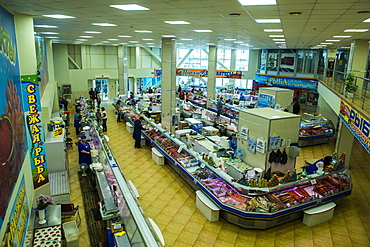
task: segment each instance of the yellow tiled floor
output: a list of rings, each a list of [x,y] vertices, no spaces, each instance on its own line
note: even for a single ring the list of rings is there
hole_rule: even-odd
[[[351,195],[342,199],[342,203],[336,207],[333,219],[311,228],[303,224],[301,220],[297,220],[266,230],[244,229],[227,222],[222,217],[219,222],[210,223],[197,208],[195,202],[195,192],[169,165],[159,166],[152,160],[150,148],[134,149],[134,141],[130,134],[126,131],[124,122],[116,122],[112,107],[107,103],[108,119],[108,135],[110,139],[110,145],[124,175],[135,184],[140,194],[140,204],[145,212],[146,217],[154,219],[163,234],[167,246],[197,246],[201,247],[214,246],[259,246],[263,247],[270,246],[320,246],[324,247],[333,246],[370,246],[369,236],[370,232],[370,165],[370,156],[356,140],[352,152],[350,169],[352,174],[353,190]],[[70,166],[71,198],[72,202],[81,206],[82,223],[80,227],[80,246],[88,246],[88,234],[84,215],[82,199],[77,174],[79,168],[77,150],[76,145],[73,150],[68,149]],[[304,160],[319,159],[334,152],[334,140],[332,137],[331,143],[302,148],[301,155],[297,160],[297,164],[303,164]],[[70,136],[75,138],[73,126],[70,126]]]

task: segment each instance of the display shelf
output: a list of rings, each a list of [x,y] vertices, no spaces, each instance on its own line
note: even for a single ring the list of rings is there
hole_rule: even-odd
[[[170,133],[164,131],[156,124],[152,122],[145,123],[157,132],[154,134],[147,131],[142,131],[143,136],[147,139],[149,143],[158,149],[164,156],[169,164],[190,186],[196,190],[200,190],[221,209],[221,214],[226,220],[230,222],[246,228],[251,228],[264,229],[297,219],[302,217],[302,211],[326,202],[338,200],[340,198],[351,194],[352,187],[350,181],[349,175],[343,175],[348,181],[348,186],[340,189],[336,188],[323,195],[316,195],[301,201],[283,205],[278,201],[274,201],[274,195],[279,195],[294,192],[295,188],[303,188],[313,180],[317,181],[320,183],[327,184],[326,178],[334,174],[347,174],[345,170],[338,172],[330,173],[319,176],[313,179],[307,178],[270,187],[261,188],[257,187],[246,186],[236,183],[233,177],[221,170],[207,164],[198,153],[185,147],[182,142]],[[162,144],[169,141],[178,145],[177,149],[182,146],[181,153],[185,151],[189,156],[188,158],[197,160],[198,164],[191,167],[186,167],[173,155],[177,156],[176,152],[170,151]],[[206,178],[202,178],[196,173],[202,169],[207,171],[210,175]],[[204,180],[213,178],[217,180],[215,187],[210,187]],[[246,200],[246,205],[240,202],[235,202],[239,199]],[[130,113],[126,118],[131,121],[130,116],[138,113]],[[260,204],[265,206],[255,206]]]
[[[299,144],[302,146],[306,146],[327,143],[330,137],[332,137],[335,133],[335,129],[333,124],[330,120],[323,117],[306,113],[302,115],[302,119],[300,127],[299,140]]]

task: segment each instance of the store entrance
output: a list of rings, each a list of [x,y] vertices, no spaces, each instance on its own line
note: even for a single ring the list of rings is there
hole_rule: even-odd
[[[100,92],[100,94],[102,101],[108,101],[109,99],[109,89],[108,91],[109,85],[109,79],[107,78],[105,79],[96,79],[92,81],[94,90],[96,87]]]

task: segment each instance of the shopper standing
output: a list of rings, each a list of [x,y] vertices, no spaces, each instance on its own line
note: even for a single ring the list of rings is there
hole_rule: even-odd
[[[300,105],[298,101],[298,99],[295,99],[292,104],[293,108],[293,114],[299,114],[300,112]]]
[[[221,96],[217,102],[216,109],[217,107],[217,116],[218,118],[221,114],[223,104],[222,103],[223,98]]]
[[[74,126],[76,131],[76,135],[78,135],[80,131],[80,122],[82,118],[82,116],[80,114],[80,110],[77,110],[74,115]]]
[[[135,140],[135,144],[134,147],[137,148],[142,148],[141,145],[141,130],[146,130],[144,129],[146,128],[142,127],[142,121],[145,119],[142,117],[140,117],[135,120],[134,124],[133,139]]]
[[[79,159],[79,163],[80,165],[84,163],[88,165],[90,165],[92,162],[91,156],[90,151],[91,153],[91,148],[89,144],[87,141],[86,136],[81,136],[81,142],[78,143]]]
[[[179,93],[179,98],[182,100],[186,99],[185,98],[185,94],[183,90],[182,89]]]
[[[96,119],[98,124],[101,125],[102,123],[102,114],[99,108],[98,108],[95,114]]]
[[[117,117],[117,122],[121,122],[121,113],[122,115],[121,110],[121,100],[118,100],[116,103]]]
[[[229,144],[229,148],[233,150],[235,154],[237,147],[237,142],[236,135],[237,134],[233,133],[229,136],[228,140]]]
[[[94,101],[95,99],[95,92],[92,87],[91,89],[90,87],[89,95],[91,100]]]
[[[106,111],[104,107],[101,108],[102,112],[102,116],[101,119],[102,117],[102,122],[103,132],[106,132],[107,130],[107,124],[106,126],[107,120],[107,115]]]

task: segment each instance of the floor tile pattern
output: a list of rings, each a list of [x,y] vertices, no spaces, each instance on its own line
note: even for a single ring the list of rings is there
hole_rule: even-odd
[[[116,122],[113,107],[107,103],[108,117],[108,135],[110,139],[109,143],[124,175],[135,184],[140,194],[139,201],[146,217],[154,219],[162,232],[167,246],[180,247],[197,246],[201,247],[214,246],[248,246],[275,247],[295,246],[299,247],[318,246],[326,247],[335,246],[370,246],[370,192],[370,156],[356,140],[351,157],[350,167],[353,185],[353,190],[351,195],[342,199],[342,203],[336,206],[333,219],[311,228],[303,224],[301,220],[296,220],[280,226],[265,230],[244,229],[227,222],[222,218],[218,222],[210,223],[197,208],[195,202],[195,192],[169,165],[159,166],[152,160],[150,147],[146,146],[141,149],[135,149],[133,137],[126,130],[125,122]],[[71,189],[71,201],[81,206],[82,223],[80,227],[80,246],[89,246],[88,235],[84,210],[77,174],[79,168],[77,150],[76,146],[68,150],[69,160],[69,169]],[[297,160],[297,168],[306,160],[316,160],[333,153],[335,145],[333,137],[329,143],[325,144],[302,148],[300,156]],[[71,125],[71,137],[76,138]]]

